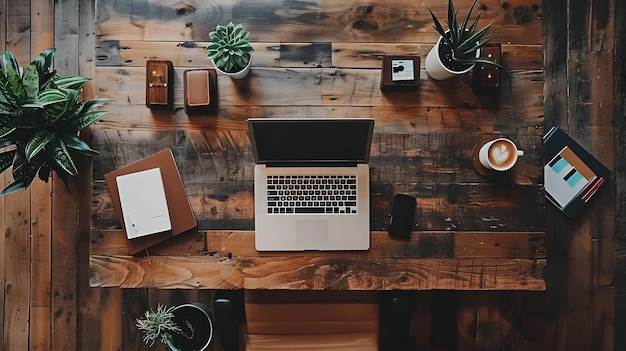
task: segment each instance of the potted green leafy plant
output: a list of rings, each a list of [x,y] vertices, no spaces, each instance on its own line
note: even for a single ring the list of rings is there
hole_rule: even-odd
[[[470,25],[470,16],[478,0],[474,0],[462,23],[459,24],[457,20],[457,11],[454,6],[452,0],[448,0],[447,21],[448,28],[447,31],[429,8],[429,10],[434,22],[434,28],[441,36],[434,47],[430,51],[427,56],[425,62],[425,68],[427,73],[431,78],[439,80],[446,79],[458,74],[462,74],[467,72],[473,68],[475,64],[481,63],[493,65],[504,70],[507,74],[506,68],[496,62],[492,59],[480,57],[479,53],[479,49],[496,36],[492,34],[487,35],[487,32],[494,22],[495,17],[491,22],[481,29],[477,29],[481,15],[480,12]]]
[[[208,349],[213,337],[213,321],[210,311],[207,306],[201,303],[196,302],[170,307],[158,305],[156,311],[152,310],[146,311],[144,317],[136,319],[136,325],[144,334],[143,341],[151,348],[157,340],[169,346],[172,351],[185,350],[196,350],[200,351]]]
[[[80,131],[88,127],[106,112],[92,110],[108,101],[103,99],[83,100],[79,97],[83,86],[89,79],[81,76],[59,76],[53,68],[55,48],[49,48],[40,53],[25,69],[19,66],[13,54],[8,51],[2,54],[0,65],[0,174],[12,166],[12,173],[14,181],[1,191],[0,196],[28,187],[37,175],[42,181],[47,181],[53,170],[66,185],[69,176],[78,177],[78,170],[73,159],[77,153],[90,156],[98,153],[92,149],[79,137]]]
[[[211,59],[218,72],[232,77],[238,79],[245,77],[248,73],[251,65],[253,48],[248,39],[249,32],[246,32],[241,24],[234,25],[231,21],[226,26],[217,25],[216,30],[209,33],[211,42],[207,47],[207,58]]]

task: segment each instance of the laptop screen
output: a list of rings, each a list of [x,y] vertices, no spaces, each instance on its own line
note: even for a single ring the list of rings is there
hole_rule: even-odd
[[[374,120],[367,118],[334,118],[330,119],[310,118],[306,119],[280,118],[250,118],[247,122],[256,163],[322,163],[326,164],[353,163],[367,163],[369,159],[370,149]]]

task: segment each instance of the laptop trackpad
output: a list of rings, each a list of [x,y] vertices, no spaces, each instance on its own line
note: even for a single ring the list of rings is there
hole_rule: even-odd
[[[318,249],[327,245],[328,237],[328,224],[326,220],[299,220],[297,226],[297,240],[298,244],[306,249]]]

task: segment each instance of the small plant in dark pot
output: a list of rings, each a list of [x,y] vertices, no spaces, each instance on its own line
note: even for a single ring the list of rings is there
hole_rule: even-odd
[[[138,329],[144,332],[143,342],[152,347],[157,340],[167,345],[172,351],[196,351],[207,350],[213,338],[213,321],[210,310],[206,305],[199,303],[189,303],[171,307],[159,305],[156,311],[150,310],[145,312],[144,317],[136,319]]]
[[[36,176],[46,182],[53,170],[66,185],[69,176],[78,177],[78,170],[73,159],[76,154],[91,156],[97,153],[86,144],[79,136],[80,132],[88,127],[106,112],[92,110],[109,101],[103,99],[83,100],[79,97],[83,86],[89,79],[81,76],[58,76],[53,68],[55,48],[43,50],[25,69],[19,66],[13,54],[7,51],[0,58],[0,174],[12,166],[12,173],[14,181],[1,191],[0,196],[28,187]]]

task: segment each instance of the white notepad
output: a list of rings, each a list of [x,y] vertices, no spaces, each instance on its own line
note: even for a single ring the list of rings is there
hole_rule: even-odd
[[[116,177],[124,223],[128,239],[131,239],[152,234],[163,232],[171,229],[171,224],[168,209],[161,173],[159,168],[155,168]]]

